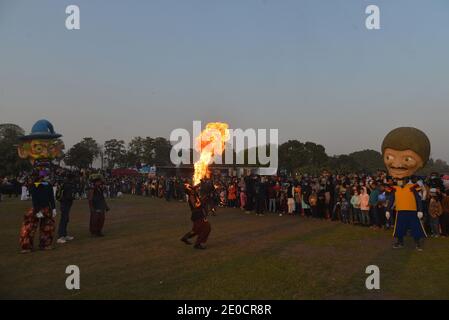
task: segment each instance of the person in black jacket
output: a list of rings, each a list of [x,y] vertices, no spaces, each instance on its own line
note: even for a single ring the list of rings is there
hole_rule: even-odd
[[[101,237],[105,235],[102,232],[105,220],[105,212],[109,211],[109,208],[105,200],[104,196],[103,183],[103,179],[101,175],[95,174],[91,179],[94,185],[92,189],[90,189],[88,195],[88,199],[90,211],[90,231],[91,235],[97,237]]]
[[[256,211],[256,215],[261,216],[263,216],[265,211],[267,195],[267,186],[264,178],[258,177],[257,176],[257,180],[255,184],[255,195]]]
[[[25,215],[21,229],[19,242],[23,253],[30,253],[33,249],[33,238],[38,226],[39,226],[40,241],[39,247],[43,250],[48,250],[52,249],[52,245],[55,227],[55,221],[56,211],[55,200],[52,186],[49,182],[45,181],[46,171],[43,170],[36,174],[34,181],[29,188],[33,206]]]
[[[60,187],[60,190],[57,191],[57,199],[60,203],[61,219],[60,217],[58,232],[58,237],[57,244],[63,244],[74,239],[74,237],[67,234],[67,227],[69,220],[69,216],[71,208],[73,203],[75,191],[74,176],[73,174],[69,173],[67,177]]]

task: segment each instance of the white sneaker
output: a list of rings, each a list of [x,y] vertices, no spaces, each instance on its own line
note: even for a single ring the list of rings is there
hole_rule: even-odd
[[[65,238],[63,237],[59,238],[58,238],[56,242],[58,244],[65,244],[66,242]]]
[[[68,236],[64,237],[65,242],[66,241],[70,241],[74,240],[74,237],[72,236]]]

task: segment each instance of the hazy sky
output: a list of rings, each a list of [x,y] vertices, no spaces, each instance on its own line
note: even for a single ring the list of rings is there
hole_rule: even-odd
[[[101,142],[109,138],[121,138],[128,141],[134,136],[168,136],[173,128],[192,128],[192,120],[228,122],[232,128],[280,128],[280,140],[295,139],[323,144],[329,154],[346,153],[366,148],[379,149],[384,135],[396,126],[409,125],[419,127],[429,135],[433,145],[433,156],[449,160],[449,0],[414,1],[312,0],[200,0],[154,1],[70,0],[39,1],[0,0],[0,122],[17,123],[28,132],[36,119],[49,118],[68,146],[89,135]],[[65,7],[70,4],[78,4],[81,11],[81,31],[68,31],[65,27]],[[365,7],[370,4],[379,5],[381,12],[381,30],[371,32],[365,28]]]

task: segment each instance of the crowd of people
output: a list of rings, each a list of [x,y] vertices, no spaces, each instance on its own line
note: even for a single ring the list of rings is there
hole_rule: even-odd
[[[202,181],[200,191],[205,194],[214,215],[216,207],[225,207],[240,208],[243,212],[260,216],[268,214],[299,216],[334,221],[378,229],[394,227],[395,221],[394,211],[387,219],[386,213],[390,199],[390,187],[394,182],[383,171],[374,175],[358,174],[333,175],[324,171],[319,177],[305,174],[294,178],[289,177],[249,175],[241,178],[224,176],[216,176]],[[60,168],[52,178],[55,195],[67,176],[71,177],[73,199],[87,199],[93,186],[89,178],[93,174],[102,174],[102,193],[105,198],[113,198],[128,194],[171,200],[186,201],[185,183],[190,183],[189,179],[178,177],[152,176],[127,176],[115,177],[106,171],[68,171]],[[433,237],[449,236],[449,180],[438,174],[434,173],[427,177],[411,177],[409,184],[416,184],[422,203],[424,217],[422,222],[428,234]],[[29,178],[18,177],[11,180],[3,179],[2,185],[11,184],[15,185],[16,195],[25,201],[28,197]]]
[[[93,174],[101,174],[103,178],[103,182],[104,194],[106,198],[114,198],[122,196],[124,194],[141,195],[155,197],[165,198],[169,201],[174,199],[179,200],[185,200],[184,183],[189,180],[178,177],[167,177],[163,176],[151,178],[140,176],[113,176],[108,170],[56,170],[56,174],[52,175],[49,179],[53,186],[55,193],[57,189],[63,182],[65,178],[69,174],[73,176],[73,187],[74,199],[87,199],[88,192],[92,185],[88,178]],[[0,180],[0,196],[0,202],[2,192],[4,197],[19,197],[23,200],[29,200],[30,196],[29,187],[32,182],[32,179],[27,172],[17,177],[5,177]]]
[[[241,179],[233,178],[222,178],[214,181],[215,201],[218,206],[227,207],[238,207],[247,213],[253,212],[257,215],[271,214],[286,215],[298,215],[310,218],[316,218],[379,229],[395,227],[395,212],[391,212],[387,219],[387,211],[389,206],[391,190],[394,181],[383,172],[379,172],[375,175],[354,174],[340,175],[332,175],[326,172],[319,176],[304,175],[294,178],[249,176]],[[449,179],[444,179],[436,173],[426,177],[411,177],[408,183],[415,185],[422,201],[423,215],[422,222],[430,237],[449,236]]]
[[[334,175],[327,173],[318,176],[304,175],[293,178],[274,176],[266,177],[254,175],[240,178],[223,176],[203,180],[200,188],[202,193],[206,194],[212,207],[226,207],[239,208],[247,214],[253,213],[260,216],[267,214],[288,215],[298,215],[310,218],[316,218],[379,229],[395,227],[395,215],[393,211],[388,219],[386,214],[390,199],[391,186],[394,182],[383,172],[379,172],[375,175],[356,174]],[[416,185],[421,198],[424,217],[422,221],[426,230],[431,237],[449,236],[449,180],[435,173],[427,177],[411,177],[408,183]],[[124,193],[130,193],[144,196],[164,198],[168,201],[172,199],[185,201],[185,193],[183,185],[190,180],[177,177],[152,177],[154,178],[128,179],[122,180],[127,187],[123,189]]]

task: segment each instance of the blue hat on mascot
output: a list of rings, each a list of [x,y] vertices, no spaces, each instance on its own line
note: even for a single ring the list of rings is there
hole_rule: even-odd
[[[43,139],[55,139],[61,137],[62,135],[55,132],[54,129],[53,125],[48,120],[44,119],[40,120],[38,120],[33,126],[29,135],[22,136],[19,140]]]

